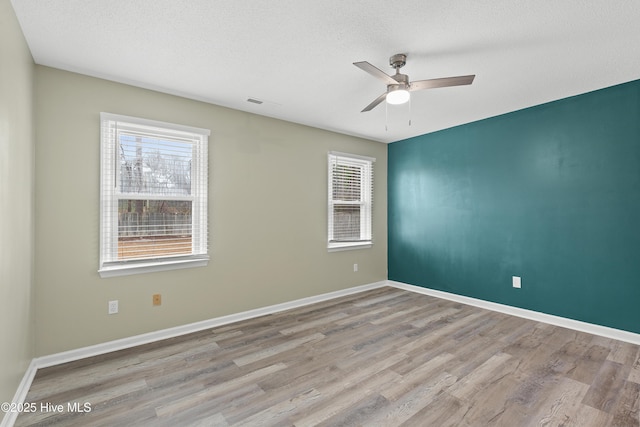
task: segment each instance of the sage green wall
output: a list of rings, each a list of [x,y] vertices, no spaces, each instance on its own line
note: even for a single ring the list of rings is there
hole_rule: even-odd
[[[0,0],[0,329],[0,402],[11,401],[34,354],[31,301],[33,292],[33,226],[34,144],[32,110],[33,61],[9,0]],[[4,414],[0,413],[0,422]]]
[[[389,145],[388,208],[389,234],[389,279],[640,333],[640,147],[640,80],[395,143]],[[522,289],[511,288],[511,275],[522,276]]]
[[[36,353],[44,355],[343,289],[386,279],[386,145],[160,93],[36,65],[36,269]],[[210,129],[210,262],[207,267],[102,279],[98,277],[99,236],[99,115],[102,111],[176,123]],[[327,153],[330,149],[376,157],[374,221],[375,244],[372,249],[328,253],[326,249],[327,200]],[[107,301],[119,299],[120,314],[108,316]],[[162,307],[152,307],[153,293],[162,293]],[[359,272],[353,273],[353,263],[359,263]]]

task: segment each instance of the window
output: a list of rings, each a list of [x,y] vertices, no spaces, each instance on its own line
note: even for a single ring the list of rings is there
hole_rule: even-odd
[[[101,137],[100,276],[105,277],[170,269],[203,266],[208,262],[207,222],[208,142],[209,130],[105,113],[101,113]]]
[[[375,159],[367,157],[335,152],[330,152],[328,158],[328,247],[330,251],[335,250],[354,249],[372,246],[372,207],[373,185],[373,165]]]

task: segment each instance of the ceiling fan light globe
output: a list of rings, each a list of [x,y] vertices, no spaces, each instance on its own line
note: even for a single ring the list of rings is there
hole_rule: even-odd
[[[397,105],[405,103],[409,101],[410,95],[409,91],[402,89],[391,91],[387,94],[386,98],[386,102],[392,105]]]

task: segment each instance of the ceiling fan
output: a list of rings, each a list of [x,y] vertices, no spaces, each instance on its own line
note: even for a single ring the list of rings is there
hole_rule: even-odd
[[[377,78],[383,81],[387,84],[387,91],[378,97],[360,112],[366,112],[371,110],[385,100],[390,104],[401,104],[407,102],[410,97],[409,92],[428,89],[462,85],[470,85],[473,81],[476,75],[470,75],[414,81],[409,82],[409,77],[405,74],[401,74],[399,70],[406,64],[406,54],[396,54],[389,58],[390,66],[394,68],[396,72],[393,76],[388,75],[368,62],[364,61],[352,63],[357,67]]]

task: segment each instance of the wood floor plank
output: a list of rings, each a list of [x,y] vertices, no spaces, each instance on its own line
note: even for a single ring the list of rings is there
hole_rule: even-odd
[[[632,382],[625,382],[621,393],[617,403],[617,407],[611,412],[614,414],[613,419],[613,425],[633,427],[640,426],[640,384]]]
[[[351,314],[346,318],[342,320],[335,322],[336,325],[345,327],[355,327],[361,324],[371,322],[393,312],[392,307],[388,306],[379,306],[355,314]]]
[[[433,401],[434,398],[444,390],[450,387],[456,383],[457,378],[446,372],[442,372],[436,376],[422,382],[404,394],[398,399],[390,403],[381,409],[374,412],[368,417],[367,422],[374,426],[396,426],[410,419],[419,412],[426,406]]]
[[[626,381],[630,367],[606,360],[602,364],[600,369],[583,400],[584,404],[591,406],[602,411],[609,412],[616,405]]]
[[[412,315],[410,316],[414,317],[418,315],[417,311],[423,312],[424,308],[420,306],[414,306],[400,311],[396,311],[386,316],[377,319],[370,322],[374,325],[379,325],[390,322],[394,321],[405,322],[407,321],[407,316]]]
[[[313,341],[318,341],[324,339],[325,335],[318,333],[313,334],[301,337],[278,344],[246,355],[235,359],[234,362],[239,366],[244,366],[279,354],[296,348],[306,343]]]
[[[507,363],[511,361],[518,362],[509,355],[505,353],[499,353],[490,358],[467,375],[463,377],[448,389],[448,393],[460,399],[467,400],[474,399],[475,395],[484,389],[489,385],[498,381],[509,373],[514,371],[519,366],[515,363]]]
[[[481,392],[477,393],[473,399],[456,399],[456,402],[463,403],[466,410],[464,413],[464,419],[460,419],[460,424],[471,425],[475,424],[482,425],[499,425],[503,423],[514,422],[522,417],[525,412],[525,409],[518,400],[512,398],[521,383],[515,373],[508,373],[499,380],[488,384]],[[451,396],[448,392],[447,396]],[[519,425],[515,423],[512,425]]]
[[[264,367],[243,376],[230,381],[214,385],[196,393],[179,399],[169,404],[158,407],[155,411],[159,417],[170,415],[183,410],[200,404],[208,400],[217,395],[221,395],[227,393],[237,387],[252,383],[262,377],[287,368],[285,364],[277,364]]]
[[[222,408],[222,412],[225,417],[231,424],[240,422],[257,413],[263,411],[267,411],[272,407],[280,405],[294,396],[302,395],[306,393],[311,389],[315,387],[319,388],[334,382],[340,382],[343,377],[342,372],[337,372],[329,368],[322,368],[319,370],[313,370],[306,375],[302,375],[289,382],[278,387],[266,388],[264,384],[270,385],[273,381],[277,380],[280,376],[288,374],[288,369],[281,371],[276,375],[272,375],[264,378],[257,382],[257,386],[264,391],[264,396],[259,400],[255,400],[249,405],[239,405],[226,407]]]
[[[39,370],[26,397],[27,402],[65,406],[63,412],[41,411],[19,414],[15,426],[210,426],[254,425],[311,426],[401,425],[408,426],[577,426],[581,427],[640,426],[640,346],[511,316],[388,287],[350,295],[115,352]],[[67,403],[90,403],[92,412],[82,413],[67,408]]]
[[[423,327],[419,335],[398,350],[405,352],[410,352],[421,347],[428,347],[435,341],[443,339],[449,339],[448,334],[449,334],[470,323],[474,322],[478,318],[485,314],[481,312],[477,312],[467,315],[461,315],[461,312],[456,314],[461,316],[450,320],[443,319],[441,318]]]
[[[292,416],[311,405],[315,401],[319,400],[322,396],[320,392],[314,389],[311,389],[287,399],[283,400],[233,424],[234,426],[243,427],[259,427],[267,425],[274,425],[281,424],[283,420]]]
[[[414,321],[411,325],[416,328],[420,328],[424,327],[430,323],[443,319],[445,319],[458,313],[461,311],[461,308],[449,307],[438,310],[434,310],[432,311],[421,319]]]
[[[407,294],[400,290],[393,290],[378,296],[361,300],[354,303],[354,306],[359,308],[366,307],[370,307],[381,303],[385,303],[391,300],[399,298],[408,298]]]
[[[634,361],[637,359],[639,351],[638,346],[629,343],[613,340],[610,346],[611,350],[607,358],[608,360],[619,363],[623,365],[633,365]]]
[[[287,358],[281,358],[287,364],[288,368],[277,375],[270,376],[260,380],[259,385],[263,390],[268,391],[284,388],[296,388],[298,384],[302,384],[301,387],[305,387],[305,384],[313,383],[316,387],[328,381],[338,380],[344,377],[344,371],[340,370],[335,364],[336,358],[345,359],[349,359],[354,354],[353,350],[347,347],[343,347],[325,352],[315,347],[309,346],[298,356],[291,355]]]
[[[386,406],[387,402],[385,398],[378,394],[371,394],[357,402],[357,404],[339,413],[325,421],[318,424],[319,427],[339,427],[362,426],[368,425],[367,424],[370,414],[375,412]]]
[[[635,360],[632,364],[632,366],[629,375],[628,380],[640,384],[640,351],[639,351],[636,356]]]
[[[329,324],[349,316],[343,312],[339,312],[335,314],[330,316],[321,317],[312,321],[301,322],[297,325],[290,327],[284,328],[279,331],[281,334],[288,335],[294,334],[302,331],[306,331],[312,329],[325,325]]]
[[[531,426],[542,426],[561,425],[566,424],[572,420],[576,420],[578,412],[582,410],[584,405],[580,403],[589,388],[584,384],[567,378],[563,378],[559,380],[558,386],[550,387],[540,400],[533,407],[536,413],[529,424]]]
[[[576,367],[573,371],[569,372],[568,376],[573,379],[580,381],[586,384],[591,384],[594,380],[603,363],[608,356],[610,349],[597,345],[591,345],[587,350],[584,355],[580,358]]]
[[[451,427],[456,427],[463,426],[465,422],[465,417],[469,410],[469,404],[452,396],[445,391],[436,395],[431,402],[402,423],[397,425],[404,427],[423,427],[428,426]]]
[[[393,384],[391,384],[382,391],[381,394],[390,401],[396,401],[413,389],[419,386],[435,374],[437,370],[441,371],[442,367],[447,365],[445,364],[454,357],[449,353],[442,353],[429,361],[402,375],[402,379]]]
[[[383,388],[388,384],[397,380],[399,376],[391,371],[384,371],[379,374],[368,376],[362,376],[358,379],[352,377],[345,383],[350,386],[346,388],[336,382],[331,386],[325,387],[322,392],[324,398],[322,402],[318,402],[302,411],[304,417],[293,417],[293,424],[297,427],[310,427],[318,425],[325,421],[334,417],[341,413],[346,412],[355,407],[364,400],[368,400],[372,394],[377,394],[379,390]]]

